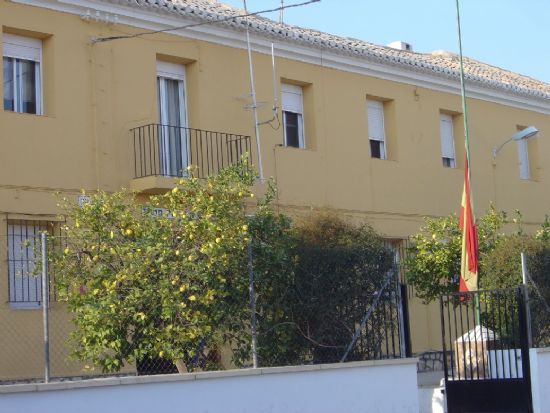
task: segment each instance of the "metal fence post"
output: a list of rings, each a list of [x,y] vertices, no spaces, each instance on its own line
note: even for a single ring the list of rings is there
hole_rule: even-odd
[[[44,380],[46,384],[50,381],[50,371],[49,348],[49,298],[47,258],[47,235],[44,231],[41,234],[42,274],[41,273],[42,284],[42,300],[43,318],[44,340]]]
[[[248,261],[249,281],[249,285],[250,303],[249,303],[251,314],[251,328],[252,344],[251,342],[252,350],[252,356],[253,368],[258,368],[257,345],[257,336],[255,296],[254,284],[254,280],[252,250],[252,242],[253,241],[249,240],[248,245]]]

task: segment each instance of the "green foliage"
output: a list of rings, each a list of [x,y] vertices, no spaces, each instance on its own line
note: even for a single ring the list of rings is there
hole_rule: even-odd
[[[284,365],[289,353],[296,351],[292,326],[292,309],[288,306],[292,301],[293,288],[295,275],[294,271],[297,259],[295,255],[295,238],[290,220],[284,215],[275,213],[268,208],[259,208],[257,213],[249,222],[252,241],[252,258],[254,274],[256,297],[256,307],[258,347],[258,354],[261,366],[276,365]],[[240,365],[250,358],[250,345],[242,347]]]
[[[542,225],[541,223],[541,227],[535,234],[535,238],[546,242],[550,242],[550,225],[549,216],[547,215],[545,216],[545,220]]]
[[[355,226],[345,222],[335,214],[323,213],[313,216],[298,225],[297,244],[297,253],[299,260],[296,270],[294,311],[297,330],[302,344],[314,363],[338,362],[352,338],[358,323],[362,318],[385,280],[388,272],[393,268],[393,253],[385,247],[381,237],[368,225]],[[356,346],[347,360],[367,359],[375,349],[367,346]]]
[[[71,339],[74,357],[106,372],[117,372],[124,364],[157,359],[169,360],[188,369],[218,367],[215,359],[206,356],[225,342],[233,347],[235,364],[244,365],[250,363],[249,255],[247,251],[250,244],[255,282],[259,358],[262,366],[338,361],[351,340],[358,321],[362,318],[393,265],[393,255],[370,226],[353,227],[331,213],[316,214],[293,227],[287,217],[272,210],[270,204],[275,190],[269,183],[266,198],[259,201],[252,215],[245,215],[244,200],[253,196],[251,190],[255,175],[244,162],[204,181],[192,177],[179,180],[174,190],[162,195],[139,199],[127,192],[94,194],[90,203],[80,207],[64,199],[63,206],[68,220],[65,228],[66,238],[63,247],[51,249],[50,260],[61,300],[67,301],[75,326]],[[372,339],[365,345],[356,347],[348,359],[368,359],[377,343]]]
[[[325,212],[305,219],[291,229],[288,220],[278,217],[258,217],[264,232],[254,237],[254,268],[258,278],[256,286],[258,293],[257,307],[259,334],[259,357],[262,366],[331,362],[339,361],[352,337],[358,322],[363,316],[393,263],[392,254],[385,247],[381,238],[368,226],[356,227],[345,222],[333,214]],[[348,359],[366,359],[371,349],[357,347]],[[279,263],[275,269],[271,264],[275,262]]]
[[[172,191],[140,202],[128,192],[92,194],[91,202],[81,207],[64,200],[62,205],[68,218],[66,246],[52,252],[51,263],[61,299],[66,300],[76,328],[71,336],[75,357],[108,372],[118,371],[124,364],[151,358],[161,358],[174,361],[182,361],[190,371],[200,365],[204,368],[206,348],[213,349],[226,337],[242,338],[244,329],[242,323],[247,314],[246,302],[239,300],[247,291],[248,279],[241,269],[249,234],[242,201],[250,196],[254,175],[244,161],[203,182],[195,178],[180,179]]]
[[[550,301],[550,260],[550,244],[547,239],[522,235],[513,235],[501,240],[492,251],[486,254],[482,262],[484,276],[480,281],[482,289],[487,289],[517,287],[522,281],[522,271],[520,253],[525,252],[527,259],[527,267],[529,275],[532,281],[530,291],[530,303],[534,344],[543,347],[550,344],[550,309],[548,305]]]
[[[452,293],[457,291],[460,272],[460,263],[462,235],[458,225],[458,219],[455,214],[440,218],[426,218],[424,225],[417,234],[411,236],[412,245],[409,251],[409,258],[407,262],[407,278],[409,283],[414,286],[417,296],[426,303],[435,300],[442,294]],[[477,223],[479,250],[480,259],[495,246],[504,235],[501,231],[503,225],[507,222],[506,214],[492,208],[483,216],[477,219]],[[483,268],[478,276],[483,277]]]
[[[480,287],[483,289],[490,289],[516,287],[522,283],[521,252],[525,252],[530,257],[536,256],[543,247],[543,243],[533,238],[526,235],[513,235],[502,239],[497,246],[486,254],[480,264],[484,276],[480,281]]]

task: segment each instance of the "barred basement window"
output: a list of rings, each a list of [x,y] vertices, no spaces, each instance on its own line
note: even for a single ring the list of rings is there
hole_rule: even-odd
[[[37,308],[41,306],[42,300],[41,278],[34,273],[37,260],[40,259],[37,252],[40,247],[40,234],[45,231],[51,233],[53,230],[53,223],[48,221],[16,220],[9,220],[7,224],[7,252],[8,274],[8,295],[11,308]]]

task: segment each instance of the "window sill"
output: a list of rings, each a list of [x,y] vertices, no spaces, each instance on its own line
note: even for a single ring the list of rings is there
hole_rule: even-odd
[[[379,162],[377,161],[381,162],[398,163],[398,161],[394,159],[390,159],[386,158],[382,159],[383,158],[372,157],[371,155],[370,159]]]
[[[12,310],[38,310],[42,309],[42,307],[41,303],[27,302],[9,302],[9,308]]]
[[[23,112],[17,112],[9,110],[5,110],[4,108],[3,113],[7,114],[11,114],[7,116],[24,116],[36,118],[54,118],[53,116],[49,116],[45,114],[35,114]]]
[[[281,145],[283,144],[279,144],[274,147],[286,150],[292,150],[308,152],[315,152],[315,150],[311,148],[300,148],[291,146]]]

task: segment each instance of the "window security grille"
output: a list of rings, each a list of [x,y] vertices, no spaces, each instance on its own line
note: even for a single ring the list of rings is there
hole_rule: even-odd
[[[42,232],[52,233],[54,226],[53,222],[45,221],[13,220],[8,220],[7,225],[7,253],[8,295],[11,308],[36,308],[41,306],[42,296],[41,279],[39,275],[35,273],[35,267],[37,262],[40,258],[40,236]]]

